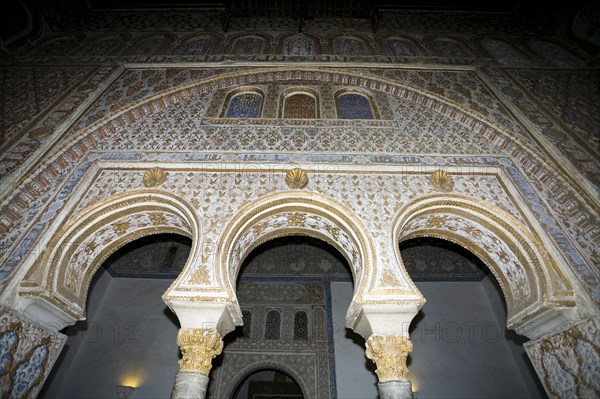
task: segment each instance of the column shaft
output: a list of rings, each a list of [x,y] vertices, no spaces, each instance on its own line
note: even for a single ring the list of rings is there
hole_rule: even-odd
[[[171,399],[204,399],[206,395],[206,392],[209,380],[209,376],[195,372],[186,372],[180,371],[177,375],[171,397]]]

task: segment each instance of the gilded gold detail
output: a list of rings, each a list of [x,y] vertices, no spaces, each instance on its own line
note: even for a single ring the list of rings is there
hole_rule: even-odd
[[[159,186],[165,182],[167,177],[166,172],[162,169],[158,167],[153,168],[149,169],[144,173],[143,178],[143,183],[145,187],[155,187]]]
[[[256,236],[260,236],[269,225],[268,222],[264,221],[258,223],[252,227],[253,232]]]
[[[304,227],[306,222],[306,215],[301,213],[290,213],[292,214],[288,214],[289,226],[293,226]]]
[[[366,341],[366,355],[370,360],[374,361],[377,367],[376,372],[380,382],[398,380],[406,380],[408,376],[408,368],[406,364],[406,360],[409,352],[413,350],[413,344],[406,336],[400,335],[389,336],[373,335]]]
[[[446,223],[446,216],[437,215],[433,215],[427,222],[427,227],[430,228],[439,228],[443,227]]]
[[[167,223],[167,221],[165,215],[161,213],[151,213],[149,216],[150,219],[153,224],[157,226],[160,225],[166,225]]]
[[[116,231],[119,235],[124,234],[125,234],[130,227],[131,226],[131,222],[130,220],[127,220],[123,221],[114,223],[114,228],[115,226]]]
[[[194,285],[205,285],[209,283],[210,281],[209,274],[206,268],[207,267],[199,267],[192,275],[190,279],[190,283]]]
[[[177,338],[177,343],[182,353],[182,358],[179,362],[180,367],[180,371],[200,373],[206,375],[208,375],[212,366],[212,359],[221,353],[223,346],[223,342],[218,332],[213,329],[191,329],[183,328],[179,330]]]
[[[285,181],[288,186],[293,189],[301,189],[305,187],[308,183],[308,178],[307,173],[303,170],[299,168],[295,168],[290,170],[286,173]]]
[[[340,229],[337,227],[332,226],[328,225],[325,225],[324,228],[326,230],[330,233],[333,239],[337,241],[340,233]]]
[[[446,171],[438,169],[431,175],[430,180],[432,185],[435,190],[445,192],[449,192],[453,190],[454,186],[454,182],[452,176]]]
[[[387,287],[396,287],[400,285],[402,285],[401,284],[396,274],[394,274],[391,270],[387,269],[385,269],[382,274],[381,285]]]
[[[478,239],[482,238],[483,234],[483,233],[481,230],[474,227],[470,225],[463,227],[463,230],[473,237],[474,239]]]

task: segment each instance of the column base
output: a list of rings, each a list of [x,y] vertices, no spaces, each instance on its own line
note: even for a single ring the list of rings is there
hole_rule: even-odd
[[[206,392],[209,380],[208,376],[201,373],[189,372],[185,372],[179,371],[176,377],[171,397],[171,399],[204,399],[206,395]]]
[[[413,399],[412,386],[410,381],[406,380],[401,380],[397,381],[378,382],[379,396],[380,399]]]

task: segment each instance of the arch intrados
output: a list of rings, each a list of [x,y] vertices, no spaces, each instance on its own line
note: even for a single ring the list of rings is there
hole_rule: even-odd
[[[345,257],[349,264],[354,278],[354,290],[353,299],[347,314],[347,321],[357,317],[356,304],[371,285],[374,257],[374,245],[368,231],[362,222],[352,211],[342,204],[316,193],[296,191],[279,193],[256,201],[246,206],[226,225],[219,240],[216,271],[223,287],[235,302],[235,307],[240,308],[237,303],[235,283],[244,259],[259,245],[272,239],[285,236],[303,235],[319,239],[331,245]],[[257,226],[268,221],[272,217],[294,214],[301,214],[324,219],[338,229],[338,234],[344,234],[354,247],[347,249],[330,234],[313,226],[279,226],[256,235],[249,244],[240,249],[237,248],[243,241],[248,233]],[[359,263],[360,271],[354,270],[355,263]]]
[[[286,365],[285,364],[273,361],[260,361],[251,364],[240,371],[234,378],[225,393],[225,398],[231,398],[241,383],[247,378],[256,372],[272,370],[282,372],[286,374],[294,380],[300,388],[304,398],[310,398],[306,384],[296,371]]]
[[[259,206],[251,211],[247,208],[239,212],[239,215],[251,214],[250,218],[236,229],[230,226],[225,229],[226,232],[232,232],[236,236],[227,238],[225,244],[229,249],[233,249],[233,242],[254,226],[270,217],[288,212],[303,212],[307,214],[311,214],[327,208],[323,208],[306,206],[295,206],[298,198],[281,196],[282,203],[271,206],[267,203],[258,202]],[[315,229],[302,228],[297,226],[286,226],[261,236],[249,246],[245,248],[240,258],[242,261],[235,265],[233,269],[227,269],[228,275],[234,280],[239,273],[241,264],[253,249],[266,242],[273,239],[286,236],[306,236],[319,239],[331,245],[343,255],[351,265],[353,261],[349,255],[347,250],[343,249],[336,241]],[[229,263],[232,251],[220,251],[221,259],[227,264]],[[345,226],[341,223],[336,223],[351,231],[353,229],[349,226]],[[330,216],[329,220],[336,220],[338,215]],[[357,277],[353,269],[353,277]],[[316,214],[319,216],[326,216],[322,214]],[[333,207],[327,210],[333,211]]]
[[[300,231],[296,230],[292,231],[285,231],[288,229],[282,229],[279,231],[266,235],[251,245],[247,249],[240,258],[242,262],[238,262],[239,266],[233,275],[234,279],[231,281],[236,281],[242,271],[242,266],[251,254],[255,250],[264,244],[277,239],[287,237],[303,237],[316,239],[335,249],[346,261],[350,265],[350,261],[345,253],[346,251],[340,247],[338,243],[323,235],[313,230],[306,229],[305,231]],[[352,267],[348,266],[352,274],[353,282],[356,282],[357,278]]]
[[[459,245],[473,253],[492,271],[500,286],[507,305],[507,324],[509,328],[514,328],[527,314],[531,314],[547,305],[544,302],[551,294],[544,262],[546,259],[540,253],[543,249],[543,245],[534,234],[523,229],[515,219],[501,210],[460,195],[430,195],[413,201],[402,208],[394,218],[392,233],[396,256],[401,259],[399,243],[415,237],[429,237],[443,239]],[[503,274],[502,268],[479,245],[475,240],[466,238],[450,231],[440,228],[422,228],[409,232],[404,231],[405,227],[412,221],[429,214],[433,209],[437,213],[454,215],[465,219],[476,226],[485,226],[485,221],[489,221],[492,225],[497,225],[497,219],[501,218],[506,221],[503,231],[491,231],[498,237],[518,256],[521,263],[531,297],[526,304],[517,300],[518,296],[511,291],[509,277]],[[469,213],[459,212],[469,207]],[[466,245],[464,241],[469,241],[473,246]]]
[[[417,238],[433,238],[455,244],[474,255],[483,263],[492,274],[500,286],[505,305],[507,306],[507,314],[510,314],[508,307],[512,305],[511,298],[507,296],[508,288],[508,283],[502,274],[499,274],[495,268],[495,263],[483,249],[477,246],[468,247],[464,244],[464,240],[458,236],[447,231],[443,233],[429,232],[416,232],[405,235],[400,239],[399,244]]]
[[[145,236],[164,233],[173,233],[192,238],[192,247],[185,268],[189,266],[190,261],[197,250],[201,229],[199,220],[192,206],[182,199],[172,194],[155,190],[142,190],[120,194],[98,204],[93,205],[59,227],[50,239],[47,251],[39,257],[34,267],[30,269],[21,284],[20,295],[31,298],[42,297],[56,305],[76,320],[84,317],[87,297],[92,277],[104,261],[117,250],[128,243]],[[187,225],[183,227],[159,223],[141,226],[117,235],[108,242],[98,246],[98,251],[93,250],[81,273],[76,287],[70,288],[67,283],[67,272],[74,255],[85,246],[96,233],[115,222],[130,221],[143,215],[150,217],[157,214],[171,215]]]

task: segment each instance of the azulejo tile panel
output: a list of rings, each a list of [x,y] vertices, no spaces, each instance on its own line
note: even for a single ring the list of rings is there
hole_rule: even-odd
[[[590,398],[597,397],[600,387],[598,379],[600,372],[600,347],[599,342],[600,324],[597,318],[592,318],[577,323],[553,334],[525,344],[526,350],[547,392],[551,398]]]
[[[27,320],[15,312],[2,306],[0,310],[0,394],[8,398],[35,398],[42,384],[59,354],[66,340],[66,336],[55,332],[49,328]]]

